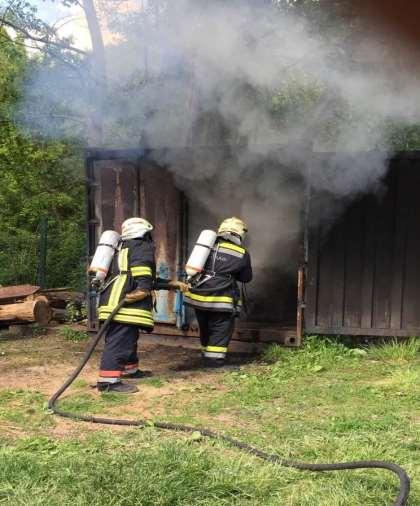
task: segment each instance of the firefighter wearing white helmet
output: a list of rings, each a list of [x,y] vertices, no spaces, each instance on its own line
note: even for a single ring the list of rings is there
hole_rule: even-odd
[[[125,220],[122,225],[122,239],[125,240],[135,239],[144,237],[144,235],[153,230],[153,226],[145,219],[136,217]]]
[[[200,330],[200,337],[205,365],[212,367],[224,366],[229,343],[234,331],[235,319],[240,313],[242,304],[238,283],[249,283],[252,279],[252,270],[250,256],[243,243],[247,230],[246,224],[238,218],[233,217],[224,220],[219,227],[215,244],[211,250],[203,270],[190,280],[191,286],[190,290],[185,293],[184,302],[194,308]]]
[[[121,381],[122,378],[140,378],[151,374],[147,372],[140,371],[138,367],[137,343],[139,329],[148,332],[152,332],[154,324],[152,310],[152,291],[156,272],[154,246],[151,234],[153,227],[148,221],[142,218],[130,218],[123,223],[121,240],[115,256],[110,276],[111,282],[101,294],[98,312],[99,320],[104,321],[124,297],[129,303],[119,310],[108,327],[105,338],[105,346],[101,359],[99,375],[97,387],[99,391],[109,391],[125,393],[133,393],[138,390],[135,386]]]

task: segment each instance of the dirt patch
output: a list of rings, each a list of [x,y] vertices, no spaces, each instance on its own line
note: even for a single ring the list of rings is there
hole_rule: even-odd
[[[139,348],[141,369],[153,371],[152,378],[138,382],[140,393],[130,396],[124,404],[107,407],[105,416],[136,419],[149,419],[168,413],[168,405],[173,416],[182,415],[183,406],[199,397],[203,399],[212,395],[212,390],[223,390],[227,388],[222,381],[225,370],[210,370],[202,368],[199,351],[195,349],[142,343],[140,338]],[[45,335],[20,339],[0,339],[0,365],[2,372],[0,379],[0,391],[15,390],[38,392],[48,397],[64,382],[82,357],[87,343],[76,343],[70,342],[57,335],[55,329]],[[79,437],[81,434],[104,429],[101,425],[79,423],[54,417],[54,423],[37,430],[55,437]],[[82,373],[79,380],[66,396],[71,397],[75,394],[87,394],[100,400],[100,394],[89,385],[95,385],[97,378],[97,369],[101,351],[100,346]],[[2,420],[0,425],[4,433],[14,437],[31,434],[31,427],[26,431],[17,424]],[[237,366],[248,360],[250,356],[243,356],[234,354],[232,362]],[[114,430],[127,430],[123,426]]]
[[[39,337],[14,340],[0,339],[0,365],[2,372],[0,379],[0,389],[33,389],[46,394],[50,393],[60,385],[78,363],[82,357],[86,343],[73,343],[62,339],[53,332]],[[140,339],[139,348],[141,369],[152,371],[154,377],[161,377],[167,380],[175,380],[192,378],[196,380],[205,381],[209,378],[216,378],[227,370],[207,370],[202,368],[199,350],[185,348],[141,343]],[[89,382],[95,383],[97,378],[97,369],[101,351],[101,345],[85,368],[80,377]],[[236,354],[232,358],[232,367],[239,366],[245,362],[250,360],[249,356]]]

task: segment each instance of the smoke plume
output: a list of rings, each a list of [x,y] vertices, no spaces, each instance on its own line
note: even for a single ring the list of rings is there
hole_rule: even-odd
[[[140,9],[119,14],[114,7],[104,7],[102,14],[109,29],[119,36],[106,48],[107,82],[98,82],[88,64],[74,75],[65,65],[49,65],[30,81],[24,117],[33,125],[34,103],[67,119],[43,123],[44,134],[63,135],[74,117],[82,137],[93,113],[104,125],[103,147],[182,147],[213,146],[208,156],[198,155],[193,164],[187,166],[176,158],[163,160],[174,173],[178,184],[192,200],[207,208],[214,222],[203,226],[214,226],[219,218],[236,213],[249,222],[250,237],[257,264],[266,265],[269,259],[286,267],[296,251],[296,240],[301,232],[302,204],[307,184],[324,195],[325,203],[318,210],[317,221],[329,220],[342,210],[336,202],[347,203],[357,195],[380,190],[390,152],[389,127],[390,123],[415,124],[419,121],[419,92],[415,78],[402,63],[397,71],[387,52],[393,43],[384,32],[374,33],[371,26],[357,32],[349,30],[350,20],[332,19],[326,24],[321,16],[306,17],[284,2],[178,0],[174,2],[148,0]],[[326,163],[320,152],[333,152]]]

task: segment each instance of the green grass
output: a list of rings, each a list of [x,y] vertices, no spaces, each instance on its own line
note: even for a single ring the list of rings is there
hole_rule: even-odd
[[[13,446],[2,447],[0,463],[0,504],[58,505],[135,505],[250,504],[278,504],[277,499],[282,487],[293,477],[293,472],[286,481],[280,470],[270,465],[262,466],[251,458],[237,455],[218,445],[206,446],[189,439],[169,439],[152,430],[148,429],[117,436],[110,432],[91,437],[82,442],[74,441],[59,442],[46,438],[35,438],[23,440]]]
[[[30,428],[33,431],[39,431],[50,427],[55,426],[56,419],[47,408],[47,397],[41,393],[36,391],[28,391],[21,389],[4,389],[0,391],[0,421],[11,424],[14,429],[19,428],[23,430]],[[111,393],[104,393],[99,396],[93,393],[84,391],[75,393],[70,396],[65,398],[60,402],[60,406],[66,411],[70,411],[78,414],[85,413],[94,414],[103,412],[116,406],[120,406],[126,404],[129,399],[125,396],[121,396]],[[88,384],[83,380],[78,380],[76,387],[78,389]]]
[[[391,343],[375,347],[371,349],[370,354],[373,358],[377,358],[378,360],[395,361],[402,362],[412,360],[420,354],[420,338],[416,337],[411,337],[408,341],[402,342],[394,339]]]
[[[39,392],[33,391],[26,391],[22,389],[6,389],[0,391],[0,421],[12,424],[13,427],[23,429],[29,425],[34,429],[53,426],[55,422],[45,408],[46,397]]]
[[[153,387],[158,388],[162,387],[165,383],[165,380],[161,378],[157,377],[153,377],[149,378],[146,378],[142,380],[141,385],[149,385]]]
[[[69,326],[63,326],[58,330],[57,334],[61,337],[68,341],[74,342],[76,342],[74,343],[88,341],[89,337],[87,333],[83,331],[75,329]]]
[[[81,414],[95,414],[103,412],[112,407],[126,404],[129,400],[128,396],[123,396],[113,393],[103,393],[99,396],[94,393],[79,393],[65,398],[60,402],[60,406],[63,410]]]
[[[244,366],[241,370],[202,378],[190,377],[178,383],[179,387],[166,396],[159,396],[158,388],[164,384],[162,379],[154,378],[140,383],[149,412],[159,409],[162,419],[210,427],[289,458],[310,462],[327,462],[369,459],[394,461],[405,467],[413,479],[410,505],[420,504],[420,433],[419,429],[420,381],[420,360],[418,347],[412,339],[401,345],[396,343],[365,349],[346,347],[337,340],[311,337],[303,348],[294,350],[273,346],[265,353],[262,363]],[[158,431],[152,427],[119,432],[104,427],[96,433],[61,440],[34,432],[31,436],[4,440],[0,448],[0,504],[35,505],[81,505],[145,506],[212,505],[357,506],[390,505],[398,490],[397,479],[387,471],[377,470],[313,474],[279,467],[259,460],[220,443],[189,435]],[[135,416],[141,396],[96,395],[89,390],[83,379],[62,403],[63,408],[78,412],[109,413],[120,418],[126,413]],[[0,420],[8,420],[14,410],[24,415],[26,425],[46,424],[45,419],[56,420],[43,411],[44,397],[37,392],[10,391],[0,394]],[[38,409],[33,413],[24,411],[32,405]],[[82,431],[87,426],[74,423]],[[165,386],[172,383],[165,377]]]

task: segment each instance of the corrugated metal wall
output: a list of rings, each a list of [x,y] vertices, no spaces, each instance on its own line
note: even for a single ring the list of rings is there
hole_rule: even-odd
[[[310,333],[353,335],[407,336],[420,334],[420,155],[413,153],[392,160],[389,173],[385,181],[386,191],[383,195],[366,197],[355,202],[332,228],[327,230],[320,228],[313,229],[309,236],[305,321],[305,330]]]

